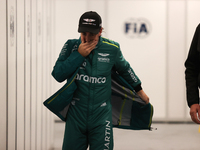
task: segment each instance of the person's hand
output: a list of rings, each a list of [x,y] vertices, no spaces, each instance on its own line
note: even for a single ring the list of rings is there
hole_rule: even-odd
[[[200,124],[200,105],[198,104],[193,104],[192,106],[191,104],[190,110],[190,114],[191,118],[193,121],[194,122],[198,124]],[[198,112],[198,116],[197,118],[197,114]]]
[[[84,57],[88,56],[93,49],[94,49],[98,42],[99,41],[94,40],[89,42],[85,42],[82,38],[81,41],[82,43],[79,45],[78,52]]]
[[[137,93],[143,101],[145,101],[146,104],[150,103],[149,102],[149,98],[143,90],[138,91]]]

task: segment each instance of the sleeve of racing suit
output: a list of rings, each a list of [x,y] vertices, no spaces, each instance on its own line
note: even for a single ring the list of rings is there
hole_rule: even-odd
[[[193,37],[189,51],[188,56],[185,62],[185,68],[186,66],[185,74],[186,86],[187,102],[189,107],[194,104],[198,104],[199,102],[199,98],[198,83],[198,79],[200,64],[199,56],[200,46],[200,23],[197,27]]]
[[[116,60],[115,63],[114,68],[129,84],[133,87],[136,92],[140,91],[142,89],[141,85],[141,81],[140,80],[135,73],[131,67],[129,63],[129,62],[126,61],[122,54],[121,50],[119,48],[116,56]]]
[[[77,51],[78,47],[76,44],[72,44],[70,40],[68,40],[63,47],[60,53],[59,57],[56,62],[52,72],[52,76],[59,82],[61,82],[65,80],[71,76],[78,67],[80,67],[83,62],[85,58]],[[77,49],[73,51],[72,49]]]

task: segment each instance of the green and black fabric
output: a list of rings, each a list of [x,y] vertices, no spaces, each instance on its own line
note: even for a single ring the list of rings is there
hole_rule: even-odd
[[[150,104],[145,104],[145,102],[135,93],[133,88],[118,74],[114,71],[112,71],[112,96],[111,100],[112,108],[112,121],[113,127],[128,129],[138,130],[147,129],[151,130],[152,119],[153,115],[153,106],[149,103]]]
[[[56,115],[63,121],[66,121],[66,117],[68,110],[70,104],[72,100],[75,89],[76,91],[77,86],[74,81],[76,76],[78,72],[78,68],[74,73],[71,78],[68,79],[66,84],[50,97],[42,103],[46,106],[46,107]]]
[[[113,127],[121,128],[126,129],[140,130],[147,129],[151,130],[151,126],[153,114],[153,106],[149,103],[150,104],[145,104],[145,102],[135,93],[133,88],[118,74],[114,71],[112,71],[112,94],[111,98],[112,110],[112,121]],[[77,87],[74,81],[78,71],[78,68],[76,71],[66,84],[54,94],[45,101],[44,104],[47,108],[60,118],[62,121],[66,121],[67,112],[71,101],[72,101],[74,91],[75,91]]]

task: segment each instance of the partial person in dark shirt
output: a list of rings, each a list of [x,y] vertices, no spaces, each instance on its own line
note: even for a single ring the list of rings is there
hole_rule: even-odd
[[[185,73],[186,87],[187,101],[188,105],[190,108],[190,114],[191,118],[195,123],[200,124],[200,113],[199,96],[200,78],[200,23],[197,27],[195,32],[193,38],[189,51],[188,56],[185,62],[185,66],[186,68]]]

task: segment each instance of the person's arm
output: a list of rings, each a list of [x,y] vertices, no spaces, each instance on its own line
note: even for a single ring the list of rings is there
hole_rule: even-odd
[[[198,26],[195,32],[190,48],[187,59],[186,58],[185,65],[186,69],[185,72],[186,88],[187,98],[188,106],[190,107],[191,105],[199,103],[199,98],[198,83],[199,67],[200,67],[199,52],[197,51],[198,37],[199,39],[200,26]]]
[[[122,54],[120,49],[119,48],[116,56],[116,62],[114,66],[115,70],[117,70],[118,73],[133,87],[136,93],[140,96],[142,100],[144,100],[147,105],[149,102],[149,98],[143,90],[141,86],[141,82],[140,80],[133,70],[130,66],[130,65],[124,58]]]
[[[190,108],[190,115],[192,120],[196,123],[200,124],[200,122],[198,118],[197,117],[197,112],[199,117],[200,117],[200,113],[199,98],[198,80],[200,65],[200,60],[198,48],[199,45],[198,45],[200,38],[199,39],[200,29],[200,24],[196,29],[195,33],[193,37],[189,51],[188,56],[185,62],[185,66],[186,68],[185,72],[186,88],[187,101],[188,105]]]
[[[78,67],[80,67],[83,62],[85,58],[78,52],[78,44],[70,43],[72,42],[68,40],[63,47],[59,56],[59,57],[56,62],[52,72],[52,76],[59,82],[61,82],[65,80],[71,76]]]
[[[60,54],[58,59],[57,59],[56,63],[52,72],[52,76],[59,82],[61,82],[65,80],[71,76],[75,71],[77,68],[81,66],[84,60],[90,53],[95,47],[98,42],[99,41],[84,42],[82,38],[81,39],[81,44],[79,40],[75,41],[68,40],[63,47]]]

